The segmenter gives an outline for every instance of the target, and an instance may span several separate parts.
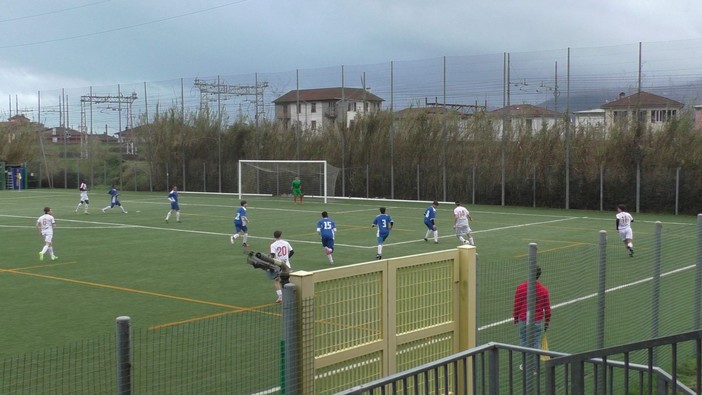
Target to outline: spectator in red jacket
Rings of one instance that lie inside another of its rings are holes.
[[[520,342],[521,346],[533,348],[537,349],[540,348],[540,343],[543,332],[548,329],[551,318],[551,309],[548,288],[542,284],[538,280],[541,274],[541,268],[536,265],[536,280],[535,285],[536,289],[535,314],[533,323],[534,333],[533,343],[531,345],[527,344],[527,299],[528,281],[523,282],[517,286],[514,298],[513,315],[514,322],[518,326]]]

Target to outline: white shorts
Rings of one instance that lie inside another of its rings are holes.
[[[471,232],[471,227],[470,229],[469,225],[457,225],[455,229],[456,236],[457,235],[467,234]]]
[[[51,243],[52,241],[53,236],[53,232],[46,232],[42,233],[43,238],[46,243]]]
[[[633,232],[631,228],[630,227],[628,228],[618,230],[619,235],[622,241],[627,240],[627,239],[632,240],[633,238]]]

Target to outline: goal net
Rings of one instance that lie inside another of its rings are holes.
[[[302,183],[303,194],[308,197],[318,197],[323,198],[326,204],[328,197],[335,195],[335,187],[339,169],[330,165],[325,161],[304,160],[300,161],[292,160],[275,161],[271,160],[239,160],[238,173],[239,199],[244,195],[250,195],[259,194],[275,196],[287,196],[292,194],[291,185],[295,176],[299,176]]]

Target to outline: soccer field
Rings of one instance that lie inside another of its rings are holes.
[[[325,209],[338,226],[334,256],[336,266],[373,261],[376,253],[375,229],[370,226],[381,205],[387,207],[395,225],[385,245],[383,259],[452,248],[459,244],[452,231],[454,204],[441,203],[436,214],[441,243],[424,242],[423,211],[430,203],[336,199],[326,202],[306,197],[303,205],[293,205],[291,198],[248,196],[249,248],[228,242],[233,230],[232,219],[239,202],[237,196],[180,192],[182,223],[163,221],[169,208],[167,192],[153,193],[122,191],[120,198],[128,213],[124,215],[116,209],[103,213],[99,209],[108,204],[107,189],[90,191],[90,215],[74,212],[79,199],[77,191],[53,190],[0,191],[0,285],[5,296],[4,317],[0,339],[4,357],[113,333],[116,316],[130,316],[134,327],[158,330],[238,311],[271,308],[275,299],[273,284],[263,271],[247,266],[244,251],[267,252],[274,230],[283,230],[283,237],[294,246],[293,269],[311,271],[330,267],[316,232],[316,223]],[[617,302],[607,309],[609,342],[622,343],[631,332],[630,326],[644,327],[650,321],[637,310],[650,304],[652,241],[655,221],[662,221],[664,230],[663,271],[678,291],[664,293],[666,318],[689,319],[689,302],[679,310],[679,300],[692,292],[686,285],[693,272],[688,266],[694,264],[696,218],[633,213],[636,256],[630,259],[614,231],[614,211],[593,212],[465,205],[470,211],[479,260],[479,342],[496,341],[517,343],[516,330],[510,322],[513,288],[524,279],[529,243],[537,243],[543,274],[541,281],[550,288],[554,313],[551,339],[552,349],[569,352],[592,348],[593,333],[580,333],[573,328],[593,327],[592,294],[597,282],[597,244],[600,230],[608,230],[608,297]],[[53,243],[58,260],[39,261],[38,252],[44,244],[33,225],[45,206],[51,206],[58,221]]]

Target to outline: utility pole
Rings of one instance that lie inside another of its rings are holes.
[[[554,113],[558,113],[558,99],[561,93],[559,89],[558,78],[558,63],[556,60],[554,68],[554,82],[553,86],[547,84],[542,82],[536,90],[537,93],[543,93],[547,91],[551,91],[553,95],[554,99]]]
[[[105,96],[97,95],[89,95],[81,96],[81,158],[86,159],[88,156],[88,131],[86,119],[86,103],[89,103],[91,108],[93,103],[98,104],[117,104],[120,111],[120,126],[121,124],[121,104],[127,104],[127,110],[128,128],[133,130],[132,104],[137,99],[137,95],[134,91],[131,95],[125,96],[120,93],[116,96],[109,95]],[[92,129],[89,133],[92,134]]]
[[[226,99],[230,96],[255,96],[256,118],[265,114],[263,98],[265,88],[269,87],[269,83],[265,81],[261,82],[255,82],[254,85],[231,85],[220,79],[212,82],[198,79],[195,79],[194,86],[201,92],[200,109],[201,111],[206,108],[209,101]]]
[[[216,100],[218,105],[218,137],[217,141],[218,147],[218,164],[219,192],[222,192],[221,147],[222,109],[221,101],[233,96],[254,96],[255,100],[255,110],[256,146],[256,158],[259,159],[259,144],[258,137],[259,121],[260,117],[265,115],[265,112],[263,100],[264,90],[269,86],[268,82],[259,82],[257,75],[254,85],[230,85],[218,77],[216,81],[206,81],[195,78],[194,85],[201,93],[200,108],[201,112],[207,108],[208,102]]]

